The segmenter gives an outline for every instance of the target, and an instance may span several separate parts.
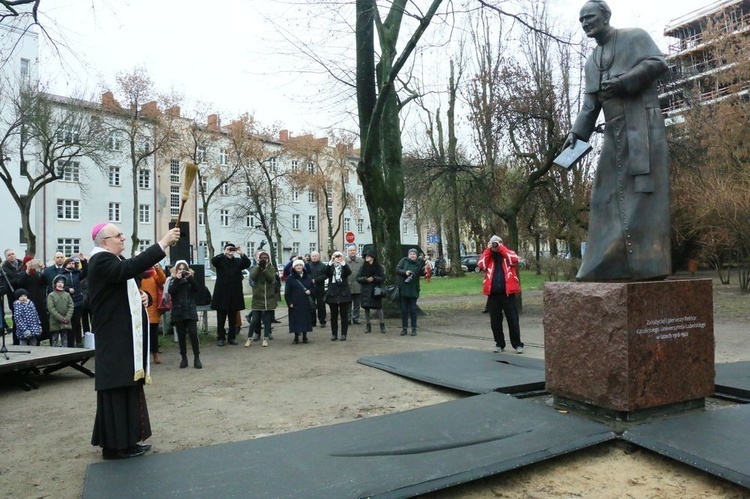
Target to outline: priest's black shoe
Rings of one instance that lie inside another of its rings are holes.
[[[126,449],[122,450],[112,449],[103,449],[103,458],[106,460],[124,459],[136,457],[141,456],[147,451],[143,449],[136,445],[136,446]]]
[[[152,446],[153,445],[145,443],[143,444],[136,444],[136,447],[143,450],[145,452],[147,452],[151,450]]]

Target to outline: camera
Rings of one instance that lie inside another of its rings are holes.
[[[495,241],[494,240],[491,244],[492,248],[495,249],[499,247],[499,242]]]
[[[414,274],[411,274],[406,277],[404,281],[405,283],[409,283],[413,280],[414,276]]]
[[[186,270],[182,270],[180,273],[181,277],[184,278],[188,277],[189,276],[189,272]]]
[[[268,262],[269,261],[261,257],[258,262],[258,266],[262,269],[263,269],[267,266]]]

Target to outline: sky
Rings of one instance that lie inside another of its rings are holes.
[[[139,65],[145,68],[159,89],[178,92],[189,103],[205,102],[212,112],[218,112],[225,122],[242,112],[251,112],[264,124],[276,123],[298,135],[309,131],[322,136],[338,110],[334,106],[322,104],[318,97],[326,83],[321,77],[302,70],[309,64],[300,53],[299,60],[288,56],[289,46],[282,47],[275,26],[264,17],[271,15],[283,25],[286,19],[309,16],[311,24],[316,22],[313,3],[300,0],[295,4],[274,4],[270,0],[48,0],[43,0],[41,6],[44,21],[56,38],[62,38],[61,57],[44,49],[39,73],[53,93],[68,95],[83,91],[87,95],[98,96],[103,88],[113,87],[115,73],[126,72]],[[618,27],[638,26],[650,32],[658,45],[666,52],[669,41],[662,36],[663,29],[671,20],[710,4],[715,0],[609,0],[613,12],[612,25]],[[578,13],[583,1],[554,0],[562,22],[578,29]]]

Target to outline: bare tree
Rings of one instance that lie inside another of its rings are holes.
[[[130,72],[117,74],[115,78],[116,84],[116,93],[120,97],[119,102],[110,96],[104,104],[109,112],[105,120],[113,141],[122,141],[123,136],[129,161],[133,201],[132,211],[133,229],[131,237],[133,255],[138,249],[140,240],[138,235],[139,205],[139,194],[138,181],[141,170],[148,170],[150,166],[157,167],[154,163],[155,155],[160,151],[169,150],[176,139],[176,117],[171,113],[163,113],[161,109],[169,109],[176,105],[177,100],[174,96],[156,93],[153,82],[143,68],[135,68]]]
[[[71,98],[57,98],[25,84],[16,86],[5,85],[0,94],[0,178],[20,211],[22,231],[27,242],[27,252],[32,255],[37,251],[36,238],[31,225],[31,207],[36,196],[45,186],[62,179],[78,183],[83,187],[80,159],[86,157],[101,165],[107,137],[97,109],[89,102]],[[67,209],[76,209],[72,207],[58,206],[58,214]],[[16,171],[15,164],[21,165]]]
[[[280,147],[274,150],[271,146],[277,136],[275,129],[265,129],[257,123],[252,115],[245,113],[227,127],[231,150],[232,160],[239,168],[236,185],[246,190],[246,204],[244,208],[246,215],[258,218],[261,230],[265,235],[269,245],[268,250],[274,265],[281,260],[282,242],[278,219],[278,214],[283,184],[287,181],[278,160],[283,156],[283,151]]]

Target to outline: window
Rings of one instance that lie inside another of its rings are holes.
[[[57,220],[80,220],[80,200],[58,199],[57,202]]]
[[[120,167],[110,166],[109,169],[109,186],[121,186],[120,171]]]
[[[80,238],[58,238],[56,251],[62,253],[66,255],[73,255],[81,253],[80,242]]]
[[[344,225],[343,229],[345,232],[349,232],[351,229],[351,219],[347,217],[345,217],[344,220]]]
[[[313,252],[317,251],[317,244],[315,243],[309,243],[309,253],[313,253]]]
[[[114,130],[109,132],[107,143],[108,148],[113,151],[120,151],[121,149],[122,143],[120,135],[118,131]]]
[[[403,221],[402,224],[402,233],[404,234],[408,234],[408,221]]]
[[[199,241],[198,245],[199,257],[198,256],[199,261],[207,261],[209,255],[207,242],[205,241]],[[200,255],[202,255],[202,259],[201,257]]]
[[[292,160],[291,163],[291,168],[293,173],[296,173],[298,170],[298,160]]]
[[[71,161],[64,162],[62,161],[58,161],[58,175],[60,175],[62,181],[69,182],[80,182],[80,163]]]
[[[78,127],[71,124],[61,124],[59,129],[57,130],[56,137],[58,142],[69,143],[79,142],[79,132]]]
[[[196,150],[196,162],[199,164],[206,163],[206,147],[204,146],[198,146]]]
[[[291,192],[292,203],[293,202],[299,202],[299,191],[297,188],[293,188]]]
[[[221,226],[226,227],[230,226],[229,225],[229,210],[227,209],[221,209],[220,212],[220,222]]]
[[[21,58],[20,63],[20,71],[21,77],[24,82],[28,82],[30,78],[30,59]]]
[[[173,159],[170,162],[170,182],[174,184],[180,184],[180,167],[179,160]]]
[[[148,204],[139,204],[139,222],[145,224],[151,224],[151,206]]]
[[[139,241],[139,245],[138,247],[139,251],[143,252],[153,244],[150,239],[140,239]]]
[[[198,210],[198,225],[201,226],[205,226],[205,215],[203,207],[199,207]]]
[[[359,243],[357,247],[358,247],[358,254],[360,254],[361,255],[364,249],[364,244]]]
[[[247,215],[246,218],[246,227],[251,228],[255,228],[258,224],[255,216],[253,215]]]
[[[316,203],[316,192],[312,189],[311,188],[308,192],[308,199],[309,203]]]
[[[120,203],[114,202],[110,202],[108,211],[109,217],[109,222],[121,222],[120,211]]]
[[[221,149],[219,153],[219,159],[220,165],[225,166],[227,165],[228,161],[228,151],[225,149]]]
[[[329,193],[333,193],[332,192],[330,184],[327,189],[329,189],[327,191],[329,195],[327,200],[326,209],[327,216],[329,219],[333,217],[333,196]]]
[[[170,216],[175,217],[179,215],[180,203],[180,186],[170,186]]]
[[[298,214],[293,214],[292,217],[292,230],[300,230],[300,215]]]
[[[314,215],[310,215],[308,219],[308,227],[309,231],[313,232],[317,230],[316,226],[317,226],[316,220],[316,216]]]
[[[246,244],[247,251],[247,255],[252,258],[255,253],[255,242],[248,241]]]
[[[275,157],[273,157],[268,160],[270,171],[275,173],[277,170],[277,158]]]
[[[358,219],[357,220],[357,232],[362,233],[364,232],[364,219],[360,218]]]
[[[312,162],[308,162],[307,169],[309,174],[315,174],[315,164]]]
[[[220,194],[225,196],[229,194],[229,184],[228,182],[224,182],[220,187]]]
[[[294,242],[292,245],[292,253],[296,255],[299,255],[300,253],[300,243],[298,242]]]
[[[140,168],[138,175],[138,184],[140,189],[151,189],[151,173],[150,169],[146,168]]]
[[[362,194],[357,194],[357,207],[359,208],[363,208],[364,206],[364,198]]]

